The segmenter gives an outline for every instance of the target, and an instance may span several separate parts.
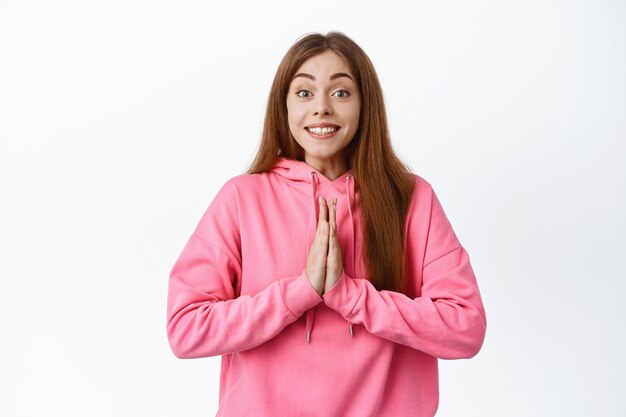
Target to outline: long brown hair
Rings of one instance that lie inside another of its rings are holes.
[[[364,260],[369,281],[379,290],[404,291],[403,279],[405,271],[405,244],[404,228],[414,186],[414,177],[407,166],[400,160],[392,149],[382,91],[374,66],[363,50],[352,40],[340,32],[330,32],[325,35],[314,33],[300,38],[288,51],[279,65],[269,94],[262,136],[259,149],[247,172],[251,174],[270,171],[279,156],[293,159],[304,160],[304,150],[294,139],[289,129],[286,100],[289,87],[296,72],[307,59],[328,50],[335,52],[345,60],[356,80],[361,96],[360,124],[354,137],[344,150],[349,165],[352,170],[359,191],[364,237]]]

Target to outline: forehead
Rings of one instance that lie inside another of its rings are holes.
[[[335,73],[340,72],[347,73],[354,77],[346,61],[339,55],[332,51],[328,50],[320,54],[311,57],[304,61],[295,73],[305,73],[310,74],[316,77],[323,77],[323,79],[328,80],[329,76]]]

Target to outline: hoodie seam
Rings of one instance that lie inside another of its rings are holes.
[[[361,290],[355,302],[350,311],[345,317],[348,318],[352,315],[357,306],[359,301],[362,297],[365,291],[364,291],[365,289],[363,285],[361,286]]]
[[[270,172],[276,176],[279,180],[288,184],[293,185],[300,187],[304,187],[310,185],[310,181],[295,181],[290,177],[284,175],[277,171],[271,170],[267,172]],[[337,182],[337,179],[331,181],[331,180],[321,174],[324,179],[325,180],[319,181],[319,185],[322,185],[326,183],[331,184],[338,185],[342,184],[346,181],[348,176],[354,176],[353,172],[347,173],[353,169],[349,169],[349,170],[345,172],[338,178],[345,177],[343,181]],[[318,173],[314,168],[307,165],[301,172],[302,174],[306,173],[309,177],[311,171]],[[288,159],[284,158],[288,161],[296,161],[306,165],[306,162],[297,160]]]
[[[292,185],[300,187],[305,187],[310,186],[310,182],[297,182],[284,177],[282,175],[275,173],[273,173],[280,181],[290,185]]]
[[[433,208],[435,196],[434,189],[430,185],[430,200],[429,215],[428,228],[426,237],[426,241],[429,242],[430,240],[431,228],[433,224]],[[462,248],[462,246],[457,240],[457,244],[454,248],[447,252],[426,263],[424,263],[426,255],[428,251],[428,247],[424,252],[423,257],[424,255],[422,271],[430,265],[440,259]]]
[[[281,298],[288,311],[295,317],[297,318],[298,316],[291,308],[285,297],[284,292],[283,285],[279,285],[280,289]]]
[[[458,246],[448,252],[428,262],[428,263],[423,266],[423,269],[426,269],[428,266],[441,259],[458,250],[462,249],[462,246]]]
[[[197,239],[206,245],[210,246],[216,249],[226,256],[237,268],[238,274],[241,275],[241,266],[239,263],[230,252],[223,249],[219,246],[210,242],[209,242],[205,239],[201,237],[194,232],[191,236]]]

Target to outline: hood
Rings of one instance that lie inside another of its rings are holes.
[[[356,270],[355,226],[353,214],[353,206],[355,199],[355,181],[351,168],[336,179],[332,181],[317,170],[303,161],[279,157],[270,171],[280,176],[295,186],[308,187],[310,191],[310,209],[308,215],[308,243],[305,255],[306,260],[315,236],[319,216],[318,191],[320,184],[332,184],[337,192],[341,194],[338,198],[345,198],[345,203],[348,208],[350,223],[348,229],[350,233],[348,250],[350,253],[344,253],[344,266],[351,261],[352,272]],[[310,342],[314,324],[317,305],[306,312],[306,329],[305,340]],[[349,334],[353,335],[353,324],[346,321]]]
[[[332,181],[326,177],[319,171],[305,162],[298,160],[279,157],[270,171],[293,183],[294,185],[311,187],[313,175],[317,179],[316,184],[330,183],[336,186],[341,186],[345,187],[348,183],[352,183],[352,189],[354,189],[354,178],[352,174],[352,169],[350,169],[336,179]]]

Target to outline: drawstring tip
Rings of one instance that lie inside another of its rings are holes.
[[[306,342],[309,343],[310,341],[310,336],[311,332],[309,331],[307,331],[306,334]]]
[[[351,323],[349,326],[349,333],[352,337],[353,335],[353,327]]]

